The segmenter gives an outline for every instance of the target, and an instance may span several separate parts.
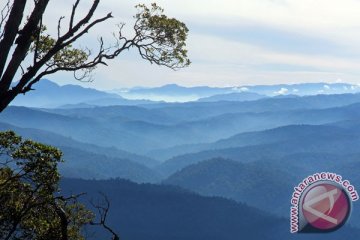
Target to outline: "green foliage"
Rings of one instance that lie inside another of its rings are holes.
[[[41,240],[52,239],[84,239],[81,233],[81,228],[86,224],[90,223],[94,218],[93,214],[82,205],[78,203],[76,197],[66,198],[60,195],[58,183],[60,176],[57,170],[57,164],[61,161],[62,153],[56,148],[29,140],[24,140],[11,131],[6,132],[0,132],[0,161],[1,165],[0,172],[0,239],[37,239]]]
[[[140,55],[145,59],[153,63],[166,66],[174,69],[186,67],[191,64],[187,56],[186,43],[188,29],[185,24],[174,18],[170,18],[163,14],[164,10],[153,2],[150,9],[144,4],[135,5],[139,12],[133,17],[137,20],[134,27],[135,35],[129,46],[138,48]],[[92,52],[77,48],[69,44],[60,47],[58,51],[45,64],[51,69],[57,69],[62,68],[67,70],[72,69],[82,68],[82,66],[86,66],[87,71],[92,71],[96,66],[91,64],[87,64]],[[33,53],[36,61],[40,61],[46,57],[56,46],[58,40],[46,33],[47,27],[42,24],[38,36],[34,36],[32,44],[29,51]]]
[[[184,23],[174,18],[170,18],[163,14],[164,10],[160,7],[153,3],[149,9],[145,4],[140,4],[136,6],[139,12],[134,16],[136,23],[134,27],[137,37],[140,42],[139,47],[140,53],[142,57],[148,60],[152,63],[163,65],[173,68],[173,69],[185,67],[191,64],[187,56],[187,50],[185,49],[188,29]]]
[[[174,70],[188,66],[190,62],[187,56],[186,41],[188,30],[185,24],[174,18],[170,18],[163,14],[163,9],[153,3],[150,8],[142,4],[136,6],[138,13],[134,16],[136,21],[133,27],[135,34],[131,37],[125,37],[122,31],[124,24],[120,24],[118,34],[114,34],[115,40],[114,44],[105,44],[103,38],[99,37],[99,47],[94,51],[85,46],[84,48],[77,48],[73,46],[95,26],[113,17],[111,13],[99,18],[93,18],[100,0],[94,0],[84,17],[78,19],[77,15],[79,0],[75,1],[68,20],[68,27],[63,25],[64,16],[58,20],[56,37],[46,33],[46,23],[42,22],[49,0],[37,0],[27,20],[23,19],[27,7],[26,1],[9,1],[8,7],[4,9],[0,23],[0,113],[20,94],[24,94],[32,90],[32,86],[48,75],[61,71],[72,72],[77,80],[91,78],[91,73],[99,64],[107,65],[107,61],[117,57],[126,50],[134,48],[142,58],[152,63],[170,68]],[[21,22],[25,26],[21,29]],[[11,29],[6,31],[3,29]]]
[[[89,57],[91,52],[87,52],[81,49],[75,48],[70,44],[70,45],[65,46],[58,51],[52,56],[50,60],[46,62],[46,65],[51,68],[75,68],[85,64]],[[35,56],[36,61],[40,61],[54,48],[58,41],[52,37],[48,34],[46,32],[47,29],[46,26],[42,26],[40,31],[40,35],[37,37],[33,37],[33,41],[30,48],[30,52],[34,53],[34,58]]]

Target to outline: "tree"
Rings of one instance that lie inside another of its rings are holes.
[[[136,6],[139,12],[135,15],[134,36],[130,38],[125,37],[122,32],[124,25],[120,23],[116,43],[106,48],[104,42],[100,37],[98,51],[94,54],[87,48],[82,49],[73,47],[74,43],[96,25],[112,18],[111,12],[102,18],[92,19],[100,0],[94,0],[87,13],[79,21],[75,21],[75,16],[80,0],[75,0],[67,26],[63,31],[63,16],[58,20],[56,37],[50,36],[47,32],[46,24],[42,22],[49,0],[33,0],[32,10],[29,16],[24,17],[24,11],[28,1],[24,0],[8,0],[0,12],[0,112],[4,110],[17,95],[26,93],[32,90],[33,85],[40,81],[44,76],[53,74],[59,71],[67,71],[74,72],[75,78],[80,79],[86,78],[100,64],[106,65],[106,61],[113,59],[126,50],[135,48],[143,59],[155,64],[165,66],[175,70],[190,65],[185,46],[188,30],[185,24],[173,18],[169,18],[163,14],[163,9],[152,3],[150,8],[141,4]],[[23,140],[12,131],[0,133],[0,240],[18,239],[57,240],[70,240],[85,239],[83,229],[87,226],[101,226],[111,234],[113,240],[119,240],[118,235],[107,225],[106,220],[110,205],[105,196],[103,203],[92,205],[97,211],[97,216],[78,201],[78,196],[64,196],[59,189],[60,176],[58,172],[57,165],[61,160],[62,153],[58,149],[28,140]]]
[[[0,160],[1,165],[0,172],[0,240],[17,239],[36,240],[76,240],[84,239],[84,227],[89,226],[100,226],[109,232],[114,240],[119,239],[118,235],[106,224],[106,218],[109,208],[109,202],[105,196],[103,204],[92,205],[98,210],[98,217],[96,218],[92,211],[88,210],[84,205],[78,202],[78,196],[71,196],[67,197],[62,194],[59,188],[59,182],[60,176],[57,169],[57,165],[61,160],[62,153],[56,148],[28,140],[24,140],[11,131],[6,132],[0,132]]]
[[[134,36],[130,38],[124,37],[123,30],[124,24],[120,24],[115,43],[106,48],[102,37],[99,41],[99,50],[95,53],[86,48],[81,49],[73,47],[74,43],[96,25],[112,18],[111,12],[102,18],[92,19],[100,0],[94,0],[87,13],[79,21],[75,21],[76,13],[80,0],[75,0],[66,28],[64,25],[64,17],[59,18],[57,26],[57,37],[50,36],[47,32],[46,23],[42,22],[49,0],[35,0],[30,15],[24,18],[24,11],[29,1],[23,0],[8,0],[1,12],[0,25],[0,112],[4,110],[17,95],[26,93],[33,90],[33,86],[45,76],[53,74],[59,71],[67,71],[74,72],[75,78],[80,79],[86,78],[99,64],[106,65],[107,60],[113,59],[126,50],[135,48],[143,59],[147,60],[151,63],[168,67],[174,70],[188,66],[190,62],[187,56],[186,41],[188,30],[185,24],[174,18],[170,18],[163,14],[163,9],[153,3],[150,8],[142,4],[136,6],[138,11],[135,17]],[[29,62],[29,66],[23,66]]]

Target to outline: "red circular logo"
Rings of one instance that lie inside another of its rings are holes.
[[[321,183],[311,187],[306,193],[303,199],[302,204],[302,212],[304,217],[308,223],[313,227],[319,230],[329,231],[342,226],[346,221],[349,215],[351,208],[349,198],[343,189],[332,184],[326,183]]]

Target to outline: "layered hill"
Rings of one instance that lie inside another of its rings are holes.
[[[158,182],[161,178],[160,174],[156,171],[150,168],[159,164],[155,160],[114,148],[106,148],[80,142],[60,135],[45,131],[36,129],[29,129],[16,127],[8,124],[0,123],[0,131],[12,130],[23,137],[38,141],[47,144],[58,147],[64,154],[63,158],[65,162],[60,164],[60,171],[63,176],[68,177],[74,177],[86,179],[100,179],[119,178],[119,177],[137,182]]]
[[[322,109],[305,109],[259,112],[238,112],[226,113],[211,117],[187,121],[179,119],[170,112],[166,112],[166,108],[146,110],[142,108],[131,108],[132,113],[127,116],[117,112],[129,111],[125,108],[116,108],[82,109],[76,114],[74,110],[60,111],[59,113],[21,107],[10,107],[1,114],[0,121],[21,127],[30,128],[35,128],[52,132],[65,136],[70,136],[76,140],[105,147],[114,147],[141,154],[145,154],[153,150],[167,148],[185,144],[196,144],[206,142],[213,142],[223,138],[228,138],[238,133],[264,130],[292,124],[311,124],[315,125],[326,124],[348,120],[355,120],[360,118],[360,103],[346,106]],[[138,119],[141,112],[146,112],[144,119]],[[196,112],[196,108],[190,111]],[[156,153],[151,156],[157,157]]]
[[[208,239],[214,240],[253,239],[278,240],[301,239],[353,239],[360,234],[359,230],[353,229],[346,226],[335,233],[323,235],[294,235],[289,233],[289,223],[287,219],[277,217],[246,205],[222,198],[214,197],[203,197],[179,188],[157,185],[143,184],[139,185],[124,180],[89,181],[70,179],[65,179],[62,183],[62,189],[67,192],[88,192],[87,199],[101,199],[100,191],[106,195],[110,201],[110,209],[107,223],[120,234],[121,239],[132,239],[143,240],[151,239],[166,240],[170,239],[181,240],[185,239],[189,240]]]
[[[293,125],[262,131],[239,134],[227,139],[221,140],[212,144],[195,146],[190,150],[195,151],[195,147],[206,149],[198,152],[179,155],[168,160],[157,168],[165,174],[171,174],[179,170],[188,165],[212,158],[221,157],[235,160],[239,162],[252,162],[267,159],[278,161],[294,154],[326,154],[339,155],[356,154],[360,152],[358,147],[360,143],[359,128],[346,129],[335,126]],[[186,151],[185,148],[180,150]]]

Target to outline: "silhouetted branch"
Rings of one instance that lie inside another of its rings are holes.
[[[4,34],[3,27],[3,25],[8,17],[10,13],[12,6],[10,2],[10,0],[8,0],[2,9],[0,13],[0,40],[1,40]]]
[[[23,21],[23,13],[26,4],[26,0],[8,0],[0,20],[0,26],[5,24],[0,41],[0,112],[4,110],[18,94],[24,94],[32,90],[34,85],[45,76],[61,71],[69,71],[74,73],[74,77],[78,80],[82,80],[91,76],[91,72],[100,64],[107,65],[106,60],[114,59],[124,51],[133,48],[137,49],[140,56],[151,63],[170,68],[174,70],[185,67],[190,64],[185,47],[185,42],[188,30],[185,24],[173,18],[169,18],[163,14],[163,9],[153,3],[149,9],[144,5],[137,5],[138,13],[133,17],[136,19],[134,27],[135,35],[131,38],[125,37],[122,32],[124,24],[118,24],[119,30],[114,44],[106,48],[101,37],[99,51],[92,56],[91,51],[75,48],[71,45],[88,32],[95,26],[113,17],[111,13],[96,19],[92,19],[100,1],[94,0],[87,12],[80,20],[76,21],[75,16],[80,0],[76,0],[72,8],[67,31],[62,34],[62,22],[65,17],[60,17],[57,24],[57,34],[56,39],[44,33],[46,28],[41,21],[49,0],[36,0],[32,11],[27,20]],[[33,54],[33,64],[24,69],[21,64],[29,54]],[[14,79],[18,70],[22,73],[19,79]],[[24,27],[20,30],[20,23],[24,21]],[[13,51],[11,57],[8,58],[10,51]],[[11,85],[16,82],[15,86]]]
[[[99,194],[101,194],[103,198],[103,201],[104,202],[95,204],[92,200],[91,203],[91,205],[96,209],[98,213],[99,219],[97,222],[95,221],[90,222],[91,225],[96,226],[100,226],[107,230],[112,236],[112,240],[120,240],[120,238],[118,234],[110,227],[108,226],[106,222],[108,214],[110,207],[110,203],[106,195],[102,193]]]

